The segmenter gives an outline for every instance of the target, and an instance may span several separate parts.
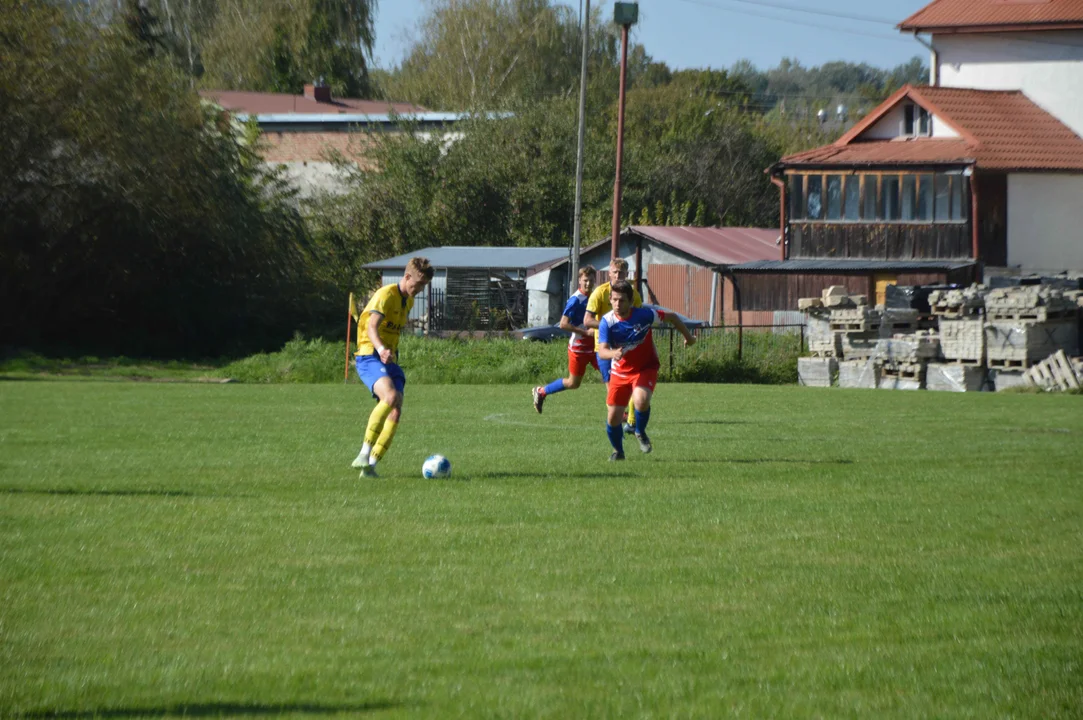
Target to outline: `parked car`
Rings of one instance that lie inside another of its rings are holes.
[[[551,342],[557,340],[567,340],[572,333],[561,329],[558,324],[521,329],[514,331],[512,335],[523,340],[539,342]],[[643,307],[660,310],[677,315],[689,329],[697,329],[707,325],[706,321],[694,320],[674,311],[652,304],[647,304]]]

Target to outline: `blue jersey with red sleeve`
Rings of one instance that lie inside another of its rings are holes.
[[[611,373],[616,376],[629,375],[645,370],[656,369],[660,367],[651,329],[654,323],[665,319],[666,313],[662,311],[648,308],[633,308],[627,318],[618,318],[614,309],[603,316],[599,324],[598,343],[607,343],[610,349],[624,348],[624,353],[620,360],[613,363]]]
[[[577,290],[569,299],[563,311],[563,316],[567,317],[572,325],[582,327],[586,311],[588,296]],[[569,350],[578,353],[594,353],[594,338],[592,333],[585,336],[573,333],[569,340]]]

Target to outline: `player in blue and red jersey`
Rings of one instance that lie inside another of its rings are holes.
[[[624,460],[622,420],[624,411],[630,397],[634,406],[635,433],[642,452],[651,453],[652,445],[646,431],[650,415],[650,405],[660,366],[651,329],[656,322],[663,321],[673,325],[683,335],[685,346],[694,345],[695,338],[680,318],[675,314],[660,310],[633,307],[633,288],[627,280],[619,280],[611,284],[611,302],[613,309],[602,317],[599,323],[597,353],[600,358],[612,360],[612,364],[607,397],[607,435],[614,450],[609,460]]]
[[[533,392],[533,403],[537,413],[542,413],[544,400],[548,395],[567,390],[578,389],[588,366],[592,366],[598,371],[599,364],[595,354],[595,343],[593,331],[583,325],[584,317],[596,274],[595,268],[588,265],[579,270],[577,291],[569,299],[564,309],[560,323],[561,329],[571,332],[568,349],[568,377],[556,379],[543,387],[534,387]]]

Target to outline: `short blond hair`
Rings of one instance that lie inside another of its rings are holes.
[[[622,258],[617,257],[610,261],[609,267],[614,268],[619,272],[628,272],[629,266],[628,262]]]
[[[427,280],[431,281],[435,272],[428,259],[423,257],[412,257],[409,261],[406,267],[406,271],[415,275],[423,277]]]
[[[578,277],[588,276],[594,278],[597,272],[593,265],[587,265],[580,268],[578,272]]]

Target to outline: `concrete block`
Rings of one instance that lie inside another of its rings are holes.
[[[984,367],[943,363],[929,363],[926,370],[926,389],[932,391],[961,392],[977,392],[983,388],[986,378],[986,371]]]
[[[831,387],[838,372],[838,361],[835,357],[819,358],[798,358],[799,385],[810,387]]]
[[[803,311],[814,308],[823,308],[823,302],[821,298],[802,298],[798,300],[798,310]]]
[[[1002,391],[1009,388],[1025,386],[1026,382],[1023,377],[1024,373],[1004,370],[990,369],[989,376],[996,391]]]
[[[838,383],[840,388],[854,388],[873,389],[877,388],[880,380],[880,364],[873,360],[849,360],[838,362]]]

